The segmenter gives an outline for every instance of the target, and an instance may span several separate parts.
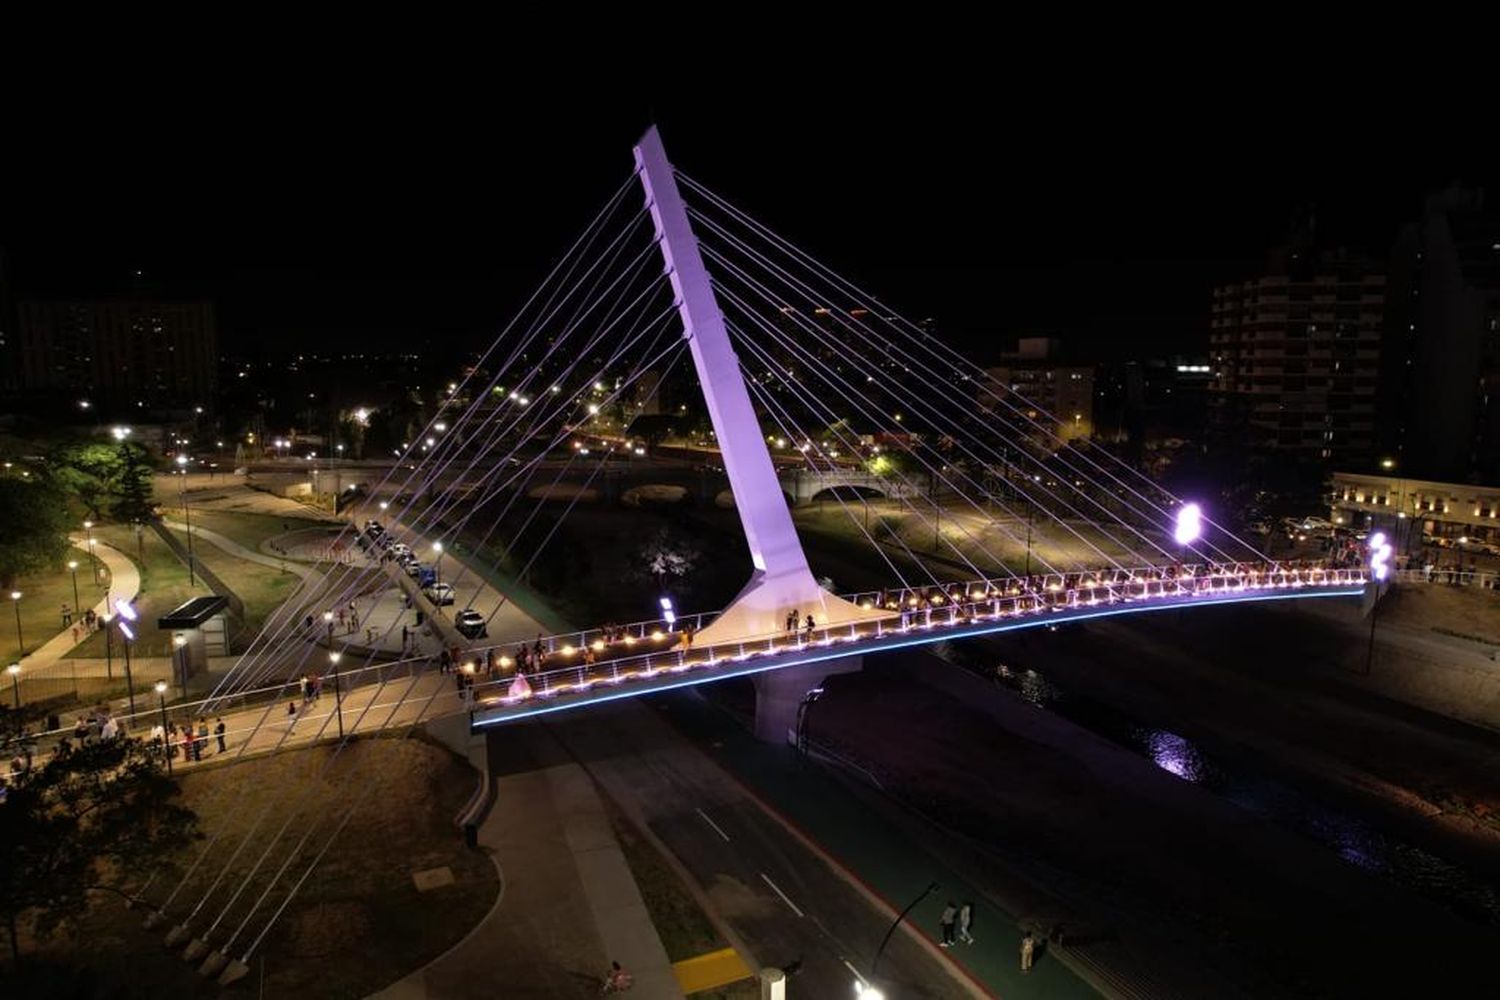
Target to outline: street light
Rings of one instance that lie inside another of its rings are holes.
[[[342,721],[341,695],[338,666],[342,654],[337,651],[329,651],[329,659],[332,670],[334,691],[336,700],[336,714],[340,739],[342,740],[344,736]]]
[[[879,959],[895,930],[909,913],[913,909],[931,894],[939,889],[940,885],[935,881],[929,883],[927,887],[900,912],[887,930],[872,960],[870,969],[872,979],[877,972]],[[878,1000],[883,995],[877,989],[872,1000]],[[867,991],[874,988],[864,983],[862,988]],[[860,995],[869,996],[867,992]]]
[[[162,744],[163,754],[166,761],[168,776],[172,774],[172,750],[168,734],[168,727],[165,703],[165,696],[168,686],[165,681],[157,681],[154,686],[159,698],[159,704],[162,734]]]
[[[191,530],[190,510],[186,497],[186,485],[188,456],[179,454],[176,461],[180,468],[182,479],[180,493],[184,514],[187,539],[187,561],[190,578],[190,587],[195,586],[193,544]]]
[[[1374,590],[1374,598],[1370,612],[1370,631],[1365,669],[1364,673],[1367,677],[1372,671],[1375,642],[1375,633],[1379,604],[1381,586],[1389,574],[1389,564],[1392,554],[1392,548],[1384,532],[1375,532],[1366,540],[1370,551],[1369,562]]]
[[[129,602],[122,599],[115,599],[115,608],[118,614],[118,626],[122,634],[122,645],[124,653],[124,665],[130,711],[132,718],[135,713],[133,694],[133,680],[131,672],[130,645],[135,636],[129,622],[136,621],[138,616]]]
[[[7,669],[12,679],[15,704],[15,708],[18,712],[21,706],[18,681],[19,675],[21,671],[21,667],[19,663],[11,663]]]
[[[22,592],[18,590],[12,590],[10,595],[14,605],[15,613],[18,651],[18,655],[25,656],[24,642],[22,636],[22,629],[19,602],[22,596]]]
[[[112,680],[112,638],[111,627],[115,617],[107,610],[101,617],[103,624],[106,643],[106,651],[107,679]]]
[[[96,586],[99,582],[98,563],[93,559],[94,547],[94,541],[91,535],[91,529],[94,523],[90,520],[85,520],[83,524],[86,534],[86,544],[93,568],[94,582]]]
[[[77,574],[78,562],[75,560],[70,560],[67,565],[71,573],[74,598],[74,613],[82,616],[82,611],[78,592],[77,581]]]

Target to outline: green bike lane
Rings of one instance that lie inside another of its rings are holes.
[[[822,850],[897,913],[935,881],[940,887],[915,906],[906,920],[935,945],[939,939],[939,917],[948,900],[974,903],[973,945],[957,944],[942,953],[991,994],[1004,1000],[1015,998],[1096,999],[1100,994],[1052,954],[1040,949],[1031,971],[1020,970],[1020,947],[1023,931],[1015,915],[1004,911],[946,864],[937,853],[879,815],[835,779],[804,760],[789,746],[774,746],[757,741],[730,716],[695,693],[679,693],[658,699],[672,725],[709,755],[771,811]]]

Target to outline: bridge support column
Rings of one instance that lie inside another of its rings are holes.
[[[852,656],[768,671],[752,676],[756,694],[755,735],[761,741],[777,744],[795,742],[795,730],[799,705],[809,691],[820,686],[829,675],[858,672],[862,667],[862,656]]]

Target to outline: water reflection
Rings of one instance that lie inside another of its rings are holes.
[[[943,659],[989,675],[994,682],[1014,691],[1027,701],[1150,759],[1159,767],[1291,831],[1317,841],[1347,863],[1437,899],[1468,919],[1500,925],[1500,889],[1473,874],[1423,849],[1390,837],[1358,817],[1330,808],[1311,794],[1245,767],[1243,762],[1212,759],[1190,740],[1169,731],[1140,726],[1112,706],[1058,687],[1037,671],[974,655],[984,646],[957,646],[944,642],[932,647]]]
[[[1165,730],[1136,729],[1135,733],[1146,753],[1157,766],[1185,780],[1198,784],[1204,783],[1209,776],[1208,766],[1198,748],[1185,738]]]

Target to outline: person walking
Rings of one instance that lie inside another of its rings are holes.
[[[633,978],[623,970],[618,961],[612,961],[610,970],[605,975],[601,989],[601,995],[629,990],[633,985]]]
[[[216,737],[218,746],[218,753],[222,754],[227,751],[226,740],[225,736],[226,732],[226,726],[222,717],[217,717],[214,733]]]
[[[289,736],[293,730],[298,717],[298,709],[296,700],[289,701],[286,716]]]
[[[797,626],[799,619],[799,609],[793,609],[788,615],[786,619],[786,632],[794,634],[797,630]]]
[[[810,613],[806,618],[805,625],[809,640],[811,639],[812,633],[815,628],[815,621],[813,616]]]
[[[407,651],[410,633],[407,625],[403,624],[401,634],[402,650],[403,654]]]
[[[201,761],[208,745],[209,733],[207,721],[205,717],[201,717],[198,721],[195,744],[195,759]]]
[[[1023,972],[1030,971],[1033,964],[1036,945],[1036,941],[1031,931],[1027,930],[1020,943],[1020,967]]]
[[[972,901],[965,901],[959,909],[957,928],[958,939],[966,944],[975,944],[975,939],[972,935],[971,931],[973,919],[973,906]]]
[[[73,614],[71,607],[66,602],[61,605],[62,626],[66,627],[72,624]]]
[[[958,912],[955,903],[950,899],[947,903],[940,916],[940,947],[947,948],[954,944],[954,936],[955,920]]]

